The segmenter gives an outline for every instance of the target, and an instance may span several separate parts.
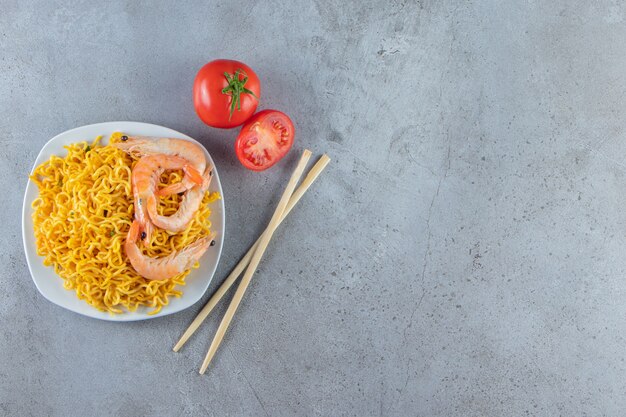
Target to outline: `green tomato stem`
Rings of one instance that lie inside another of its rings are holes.
[[[244,87],[249,78],[242,69],[237,69],[234,74],[230,74],[224,71],[224,75],[228,83],[226,87],[222,89],[222,93],[231,96],[231,102],[229,120],[230,120],[236,108],[241,111],[241,94],[249,94],[258,100],[258,97],[250,90]],[[244,78],[239,80],[241,74]]]

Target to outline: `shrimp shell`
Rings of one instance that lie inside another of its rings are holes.
[[[173,277],[191,268],[201,257],[211,245],[216,236],[216,233],[212,233],[208,236],[197,240],[180,251],[176,251],[167,256],[159,258],[152,258],[144,255],[137,245],[137,241],[140,235],[140,224],[136,219],[132,224],[127,236],[125,244],[125,251],[133,267],[138,274],[149,280],[165,280]]]

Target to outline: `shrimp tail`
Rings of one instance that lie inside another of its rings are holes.
[[[186,175],[186,178],[190,179],[193,182],[198,185],[201,185],[203,181],[203,177],[201,173],[191,165],[186,165],[183,169]]]
[[[155,192],[158,197],[166,197],[173,194],[180,193],[184,192],[192,188],[197,185],[201,185],[205,181],[203,175],[193,167],[188,165],[183,168],[185,175],[183,180],[177,183],[166,186]]]
[[[201,183],[196,183],[186,176],[184,177],[182,181],[177,183],[166,186],[158,190],[155,194],[159,197],[166,197],[173,194],[180,193],[184,192],[191,189],[197,184],[201,184],[203,190],[207,190],[209,186],[212,177],[213,171],[209,166],[201,177]]]
[[[159,197],[166,197],[173,194],[184,192],[192,188],[197,185],[201,185],[204,181],[203,175],[193,167],[188,165],[183,168],[183,170],[185,173],[183,180],[177,183],[168,185],[168,186],[162,188],[154,193]]]
[[[170,195],[187,191],[190,187],[184,180],[174,184],[169,185],[158,190],[155,194],[160,197],[166,197]],[[194,187],[192,182],[191,187]]]

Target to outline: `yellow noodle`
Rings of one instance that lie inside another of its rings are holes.
[[[101,146],[99,137],[90,144],[83,142],[66,146],[68,154],[64,158],[53,156],[36,168],[31,178],[39,187],[39,196],[32,202],[34,230],[38,255],[44,257],[44,265],[51,266],[64,281],[65,288],[76,292],[77,296],[99,310],[114,313],[134,311],[142,305],[152,308],[149,314],[156,314],[169,302],[169,296],[180,297],[182,293],[176,286],[184,286],[189,270],[165,281],[148,281],[134,271],[123,249],[124,242],[132,220],[134,211],[130,180],[130,175],[136,159],[111,146]],[[165,256],[184,247],[210,233],[209,204],[219,198],[219,194],[206,192],[199,210],[185,231],[174,235],[157,228],[150,244],[143,248],[144,253],[152,257]],[[160,200],[159,214],[170,215],[177,211],[181,197],[175,194]],[[182,171],[172,171],[162,174],[161,187],[182,180]],[[111,142],[119,141],[120,133],[111,135]]]

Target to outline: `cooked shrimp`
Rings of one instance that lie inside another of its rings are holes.
[[[173,252],[167,256],[159,258],[152,258],[144,255],[137,245],[137,241],[140,235],[140,226],[139,221],[135,220],[132,224],[127,236],[125,244],[125,251],[133,267],[138,274],[149,280],[163,280],[171,278],[191,268],[214,242],[215,233],[200,239],[181,250]]]
[[[183,231],[193,218],[199,207],[205,193],[209,187],[213,172],[209,167],[203,175],[203,180],[201,185],[197,185],[190,190],[186,191],[184,195],[177,211],[173,215],[165,216],[158,214],[157,209],[157,200],[155,195],[148,196],[146,208],[151,221],[155,225],[161,228],[175,233]]]
[[[190,141],[182,139],[141,136],[122,136],[122,142],[116,143],[111,145],[132,155],[140,157],[159,154],[177,156],[188,160],[193,167],[200,173],[204,172],[206,165],[206,158],[202,147]],[[164,196],[185,191],[192,188],[195,184],[188,175],[181,182],[170,185],[158,191],[160,196]]]
[[[146,242],[149,242],[153,231],[153,225],[150,219],[147,208],[148,200],[156,198],[154,194],[158,186],[158,181],[162,172],[169,169],[170,170],[182,169],[193,181],[201,186],[205,180],[201,174],[194,169],[186,159],[174,156],[162,155],[150,155],[140,159],[132,170],[131,178],[135,205],[135,217],[138,221],[142,232],[141,237],[147,239]]]

